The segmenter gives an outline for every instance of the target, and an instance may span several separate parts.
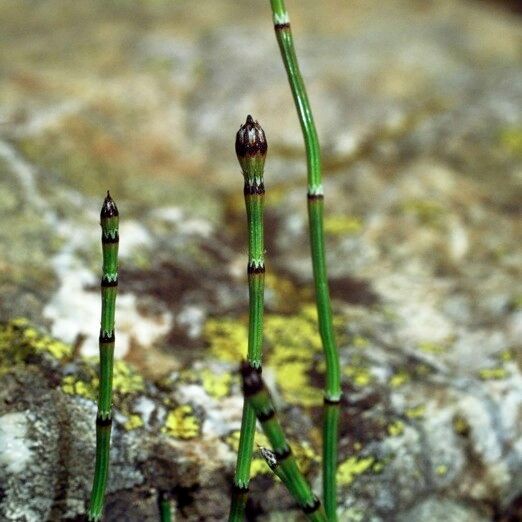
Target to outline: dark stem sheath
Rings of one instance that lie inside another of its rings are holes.
[[[317,522],[326,522],[327,518],[319,500],[312,491],[306,479],[300,471],[276,414],[274,405],[269,392],[265,385],[259,370],[253,367],[246,361],[241,368],[241,372],[243,380],[243,390],[245,398],[252,407],[263,430],[272,447],[273,451],[268,463],[274,472],[279,476],[289,492],[297,502],[309,520]]]

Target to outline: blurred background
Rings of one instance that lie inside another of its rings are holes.
[[[268,0],[11,2],[0,0],[0,219],[0,466],[5,477],[0,496],[1,520],[74,520],[82,515],[89,490],[93,464],[101,251],[98,213],[108,188],[120,209],[120,295],[118,299],[112,475],[106,520],[157,520],[157,491],[169,492],[178,520],[225,520],[242,404],[235,369],[247,346],[246,229],[241,175],[233,147],[237,129],[249,113],[263,125],[269,145],[265,174],[267,264],[265,370],[302,465],[319,492],[321,395],[324,368],[316,328],[306,213],[306,168],[302,137],[274,34]],[[322,145],[329,272],[345,390],[340,455],[340,521],[516,521],[522,518],[522,365],[521,204],[522,196],[522,35],[520,2],[447,0],[288,0],[287,6]],[[300,514],[256,458],[248,520],[300,520]]]

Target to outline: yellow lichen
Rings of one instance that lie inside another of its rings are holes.
[[[192,407],[189,405],[181,405],[169,412],[162,431],[163,432],[172,437],[184,440],[192,439],[198,436],[200,428],[200,422],[194,414]]]
[[[265,337],[268,343],[276,347],[280,344],[295,348],[296,355],[302,356],[311,350],[318,352],[322,350],[321,340],[318,331],[317,316],[317,312],[314,305],[307,305],[302,307],[298,314],[288,316],[276,314],[268,314],[265,319]]]
[[[77,395],[92,400],[96,400],[99,382],[97,376],[88,381],[81,380],[72,375],[67,375],[62,380],[61,388],[63,392],[72,395]]]
[[[205,323],[204,330],[204,336],[210,346],[210,352],[212,356],[222,361],[235,363],[245,357],[248,337],[247,336],[247,330],[246,326],[235,319],[218,318],[220,319],[210,319]]]
[[[264,458],[260,457],[253,457],[251,462],[250,477],[252,478],[259,475],[266,474],[273,474],[269,467]]]
[[[354,235],[360,232],[362,228],[362,221],[359,217],[342,215],[335,215],[331,216],[327,216],[324,221],[324,230],[326,234],[333,235]]]
[[[426,376],[430,373],[430,369],[426,364],[420,363],[421,364],[417,364],[415,368],[415,371],[418,376]]]
[[[517,295],[513,298],[511,302],[511,307],[512,305],[513,309],[517,311],[522,310],[522,293],[521,295]]]
[[[30,324],[29,323],[28,319],[27,319],[23,317],[16,317],[18,318],[14,318],[10,323],[12,325],[16,327],[23,328]]]
[[[142,376],[132,367],[127,363],[121,360],[114,360],[113,377],[113,389],[115,393],[119,393],[124,395],[139,392],[144,390],[144,381]]]
[[[413,215],[421,224],[429,226],[436,226],[440,224],[440,220],[444,213],[444,209],[438,201],[427,199],[411,199],[402,204],[401,209],[404,213]]]
[[[404,431],[405,427],[404,423],[402,421],[398,420],[387,426],[389,427],[387,429],[389,435],[392,437],[396,437],[402,435]]]
[[[201,373],[201,379],[203,387],[209,395],[217,399],[225,397],[229,394],[232,382],[232,375],[227,373],[218,374],[213,372],[208,369],[204,369]]]
[[[144,424],[143,420],[139,415],[135,414],[130,414],[125,422],[123,427],[127,430],[133,430],[143,426]]]
[[[370,342],[367,338],[360,335],[355,335],[352,341],[354,347],[358,348],[363,349],[369,346]]]
[[[340,485],[351,485],[357,476],[362,474],[371,469],[376,462],[375,458],[371,456],[367,457],[359,457],[351,456],[339,465],[337,472],[337,480]]]
[[[466,435],[469,431],[470,427],[469,424],[466,419],[459,415],[457,415],[453,420],[453,427],[456,433],[460,435]]]
[[[410,381],[410,377],[408,373],[404,370],[400,370],[392,376],[389,380],[389,385],[393,388],[398,388]]]
[[[57,359],[62,359],[68,357],[72,354],[72,350],[71,346],[57,340],[55,340],[47,336],[35,340],[33,345],[36,351],[51,353],[50,354]]]
[[[323,402],[323,395],[321,389],[312,385],[309,381],[308,373],[310,369],[310,363],[303,361],[294,361],[290,360],[285,362],[282,366],[276,367],[278,384],[283,396],[287,402],[294,404],[299,404],[305,406],[320,406]]]
[[[500,134],[500,142],[504,149],[516,155],[522,156],[522,128],[514,127],[502,130]]]
[[[320,459],[319,456],[308,442],[304,441],[298,443],[295,442],[291,444],[293,453],[302,472],[307,473],[309,469],[312,462],[319,462]]]
[[[252,460],[251,467],[250,476],[254,477],[261,474],[273,474],[263,458],[254,456]],[[225,440],[234,452],[237,453],[239,446],[240,431],[234,431],[227,436]],[[257,431],[255,433],[255,438],[254,447],[260,446],[270,448],[270,445],[268,440],[264,434]]]
[[[73,375],[65,376],[62,380],[62,390],[66,393],[73,395],[78,395],[93,400],[97,398],[99,382],[96,366],[97,364],[97,358],[85,358],[85,361],[91,363],[84,369],[87,375],[86,380]],[[144,390],[144,384],[143,377],[137,373],[137,371],[124,361],[116,360],[113,367],[113,391],[115,395],[125,395],[142,391]]]
[[[280,275],[276,275],[272,272],[270,272],[265,274],[265,287],[267,291],[273,292],[277,309],[282,312],[294,312],[295,310],[304,299],[309,299],[311,296],[311,288],[298,288],[291,280]]]
[[[434,342],[430,341],[423,341],[418,344],[419,350],[425,353],[436,355],[442,354],[446,352],[447,348],[439,343]]]
[[[380,461],[378,461],[374,463],[372,467],[372,471],[377,474],[382,472],[383,468],[384,470],[385,463]]]
[[[441,464],[437,466],[436,465],[435,472],[440,476],[445,476],[448,471],[448,467],[445,465]]]
[[[508,377],[508,373],[506,369],[501,367],[497,367],[495,368],[484,368],[479,371],[479,377],[483,380],[499,380],[504,379]]]
[[[513,360],[514,356],[514,354],[512,350],[509,349],[502,352],[501,352],[499,357],[502,362],[510,362]]]
[[[346,376],[350,378],[351,382],[356,386],[360,388],[366,386],[372,382],[373,377],[370,371],[366,368],[359,366],[355,366],[349,365],[344,368],[343,372]]]
[[[411,408],[407,409],[405,412],[406,416],[411,419],[418,419],[423,417],[426,411],[426,407],[423,405],[418,405],[418,406]]]
[[[9,322],[2,331],[0,337],[0,350],[12,350],[16,362],[21,362],[28,353],[46,353],[59,360],[68,357],[72,355],[72,347],[43,333],[38,329],[32,326],[26,318],[16,318]]]
[[[293,314],[266,314],[264,324],[264,336],[266,347],[264,358],[264,364],[275,369],[277,383],[285,400],[289,403],[308,407],[322,404],[322,390],[312,383],[310,377],[312,369],[320,373],[324,372],[324,362],[321,356],[322,350],[321,340],[317,329],[317,312],[314,304],[306,304]],[[224,361],[235,363],[244,358],[247,348],[247,330],[245,325],[234,320],[225,318],[214,318],[206,322],[204,330],[210,349],[210,355]],[[334,326],[339,329],[343,324],[343,320],[335,315]]]

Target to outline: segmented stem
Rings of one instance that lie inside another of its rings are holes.
[[[108,191],[100,214],[102,231],[103,271],[101,282],[101,325],[99,339],[100,362],[98,408],[96,423],[96,456],[95,469],[88,513],[88,520],[97,521],[102,517],[109,466],[110,454],[110,440],[112,421],[112,387],[113,361],[115,337],[114,329],[115,317],[115,305],[118,281],[118,249],[119,237],[118,233],[119,217],[118,210]]]
[[[254,368],[261,368],[262,356],[264,289],[264,237],[263,220],[264,186],[263,174],[267,148],[266,138],[260,125],[249,115],[239,130],[236,137],[236,152],[244,178],[244,194],[247,218],[248,236],[248,262],[247,267],[249,294],[249,319],[247,359]],[[244,521],[254,440],[256,415],[246,400],[243,406],[243,410],[236,467],[229,518],[230,522]]]
[[[325,257],[323,214],[323,193],[319,142],[310,105],[303,80],[301,76],[293,42],[289,19],[284,0],[271,0],[275,32],[288,78],[303,133],[306,151],[308,178],[308,208],[311,249],[319,327],[326,361],[325,406],[323,425],[323,493],[326,512],[330,521],[336,521],[336,475],[338,448],[339,408],[341,396],[340,366],[333,326]]]
[[[291,493],[308,519],[314,522],[323,522],[327,520],[324,510],[320,506],[320,501],[315,496],[315,503],[308,505],[305,498],[299,496],[299,491],[292,491],[293,483],[288,478],[283,465],[281,465],[275,453],[265,448],[260,448],[260,452],[267,463],[276,476],[278,476],[283,483]]]
[[[255,412],[257,418],[261,424],[262,428],[272,447],[273,453],[269,455],[265,452],[264,457],[271,456],[268,462],[273,471],[280,477],[290,493],[310,520],[318,522],[326,522],[327,518],[320,501],[313,493],[306,479],[301,473],[276,415],[275,408],[269,392],[265,385],[261,375],[261,370],[251,366],[248,362],[244,362],[241,367],[241,371],[243,382],[243,391],[246,399]]]

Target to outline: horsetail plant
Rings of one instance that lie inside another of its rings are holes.
[[[265,385],[261,375],[261,370],[250,365],[248,361],[244,361],[241,365],[241,372],[244,396],[246,401],[254,411],[274,452],[262,452],[270,467],[286,486],[289,492],[297,502],[310,521],[317,522],[327,522],[326,515],[320,501],[313,493],[307,481],[300,471],[277,417],[272,399],[268,390]]]
[[[309,101],[299,67],[292,36],[289,19],[284,0],[270,0],[276,36],[294,100],[304,138],[307,161],[309,230],[319,327],[326,363],[326,380],[324,393],[323,444],[323,498],[329,521],[336,522],[336,473],[338,453],[340,402],[342,393],[341,386],[339,357],[333,327],[325,254],[323,215],[324,202],[322,182],[319,141]]]
[[[247,218],[248,236],[248,262],[247,267],[249,294],[249,320],[247,360],[252,367],[260,370],[262,361],[264,286],[264,234],[263,225],[264,181],[263,177],[267,146],[265,134],[258,122],[248,115],[245,124],[241,126],[236,135],[235,150],[244,176],[244,194]],[[229,517],[230,522],[244,521],[244,517],[249,483],[256,422],[255,414],[248,402],[244,401],[237,459]]]
[[[109,467],[110,453],[110,441],[112,421],[112,393],[113,361],[115,337],[114,329],[115,317],[115,305],[117,292],[118,278],[119,213],[115,203],[108,192],[101,210],[103,266],[103,273],[101,281],[101,325],[99,339],[100,362],[98,408],[96,420],[96,454],[95,469],[88,513],[88,520],[97,522],[102,516]]]

